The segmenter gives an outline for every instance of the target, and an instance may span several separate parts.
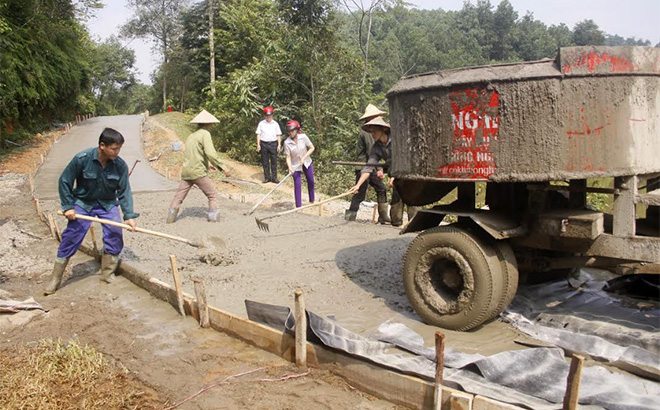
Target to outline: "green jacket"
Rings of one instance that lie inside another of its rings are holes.
[[[76,204],[87,211],[91,210],[97,202],[107,211],[119,204],[125,220],[137,218],[140,214],[134,213],[132,193],[129,182],[128,167],[124,160],[118,156],[115,160],[107,162],[105,168],[101,165],[98,155],[98,147],[93,147],[77,153],[60,175],[58,187],[62,211],[73,209]]]
[[[209,171],[209,162],[219,169],[223,170],[225,169],[219,159],[213,144],[210,132],[200,128],[188,137],[185,144],[184,161],[180,176],[184,180],[194,180],[208,175]]]

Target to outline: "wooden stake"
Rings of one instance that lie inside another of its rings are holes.
[[[37,198],[33,198],[34,203],[35,205],[36,211],[39,217],[41,222],[44,222],[44,217],[41,210],[39,201]]]
[[[47,220],[48,226],[52,236],[56,239],[57,239],[57,236],[55,232],[54,223],[54,221],[51,213],[47,214]]]
[[[56,220],[53,218],[55,232],[56,234],[56,238],[60,243],[62,240],[62,238],[61,231],[58,224],[57,220]]]
[[[323,205],[321,205],[323,204],[319,205],[319,211],[318,215],[321,216],[323,215]]]
[[[175,287],[176,292],[179,311],[182,316],[185,316],[184,304],[183,303],[182,287],[179,274],[176,263],[176,255],[170,255],[169,258],[170,258]]]
[[[442,403],[442,390],[443,382],[444,360],[445,336],[442,332],[438,331],[435,334],[436,358],[435,390],[434,391],[434,410],[440,410]]]
[[[94,258],[96,258],[99,254],[96,241],[94,228],[93,225],[90,225],[90,234],[92,242],[93,248]]]
[[[372,223],[376,223],[376,219],[377,211],[378,203],[374,204],[372,214]]]
[[[563,406],[563,410],[574,410],[578,408],[579,392],[581,380],[581,373],[584,361],[584,357],[575,354],[572,359],[567,380],[567,388],[564,399]]]
[[[30,192],[33,197],[34,195],[34,176],[31,172],[29,175],[29,182]]]
[[[202,328],[206,328],[210,327],[210,323],[208,307],[206,299],[205,287],[203,282],[201,278],[193,278],[194,286],[197,302],[198,311],[199,317],[199,321]]]
[[[295,355],[296,365],[300,367],[306,367],[307,365],[306,349],[307,341],[307,336],[306,332],[307,328],[307,322],[305,310],[305,307],[302,290],[299,289],[294,292],[295,298]]]

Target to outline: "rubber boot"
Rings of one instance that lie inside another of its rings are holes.
[[[414,217],[418,211],[419,211],[420,207],[414,206],[408,206],[407,208],[408,222],[410,222]]]
[[[69,258],[56,258],[51,278],[49,282],[44,291],[44,295],[47,296],[54,293],[59,289],[62,279],[64,272],[69,261]]]
[[[178,214],[179,210],[178,208],[169,208],[168,210],[168,214],[167,218],[166,223],[174,223]]]
[[[208,221],[211,222],[216,222],[218,221],[219,209],[209,209],[208,212]]]
[[[114,274],[119,264],[119,255],[112,255],[104,253],[101,260],[101,280],[107,283],[112,283],[115,278]]]
[[[388,205],[385,201],[384,203],[378,203],[378,223],[381,224],[389,224],[391,223],[391,219],[388,215]]]
[[[403,209],[404,205],[402,201],[398,202],[398,203],[390,205],[390,214],[391,222],[392,226],[398,227],[402,225],[403,221]]]
[[[346,210],[345,213],[345,220],[348,221],[356,221],[357,215],[357,211]]]

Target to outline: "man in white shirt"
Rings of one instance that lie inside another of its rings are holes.
[[[260,122],[256,130],[257,142],[257,151],[261,153],[262,164],[264,173],[264,178],[263,183],[273,182],[278,184],[277,171],[277,156],[281,149],[281,130],[279,124],[273,120],[273,108],[269,106],[264,108],[265,119]]]

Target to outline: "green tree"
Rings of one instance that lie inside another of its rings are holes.
[[[0,4],[0,138],[22,129],[27,131],[40,129],[52,121],[61,121],[70,117],[88,101],[83,96],[89,86],[89,48],[91,43],[85,29],[75,17],[76,9],[70,0],[2,0]]]
[[[134,68],[135,58],[134,51],[123,47],[116,36],[112,36],[96,47],[92,55],[91,74],[91,90],[97,101],[97,113],[103,115],[114,115],[128,111],[129,103],[128,90],[136,84]]]
[[[508,0],[502,0],[499,4],[493,16],[493,31],[495,35],[492,41],[490,59],[494,61],[512,61],[518,59],[518,54],[514,50],[514,44],[516,37],[515,33],[519,27],[517,23],[518,18],[518,14],[513,8]],[[528,24],[533,23],[533,18],[529,14],[524,21]]]
[[[588,19],[577,23],[573,30],[573,41],[577,46],[598,45],[605,45],[605,38],[604,34],[593,20]]]
[[[163,59],[161,67],[161,78],[163,110],[167,108],[169,58],[180,32],[180,22],[179,17],[187,4],[187,0],[127,0],[127,4],[135,11],[131,18],[121,27],[121,34],[127,37],[146,38],[153,40]]]

